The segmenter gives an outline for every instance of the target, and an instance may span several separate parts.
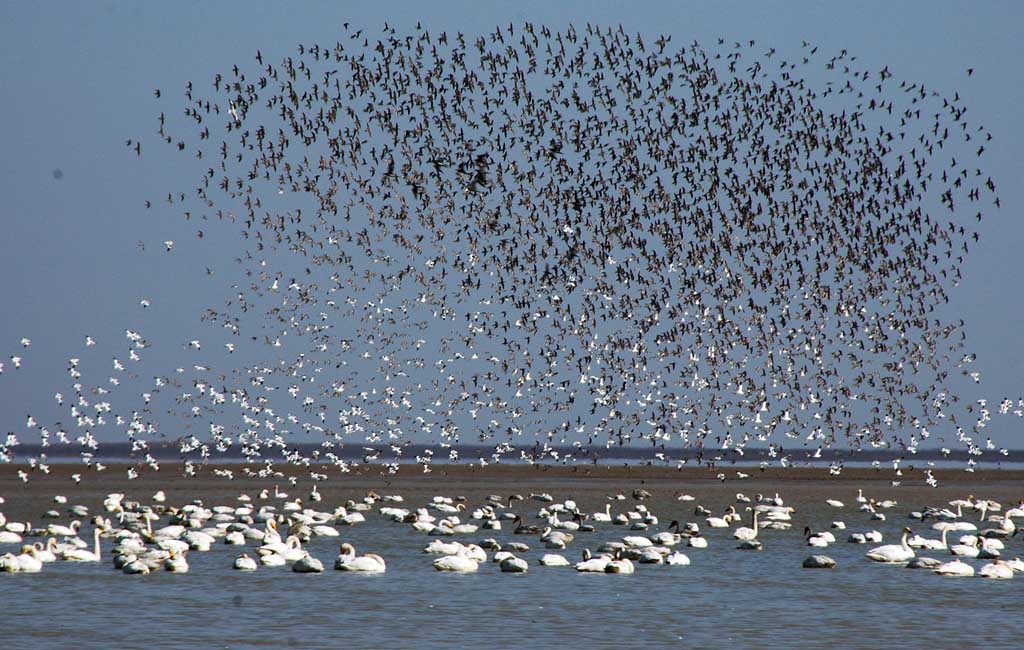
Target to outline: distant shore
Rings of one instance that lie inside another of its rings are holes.
[[[287,482],[287,477],[295,476],[301,483],[311,483],[310,471],[327,475],[330,482],[353,480],[437,479],[558,480],[621,480],[698,481],[721,482],[724,474],[725,481],[739,486],[748,482],[779,481],[900,481],[904,484],[925,484],[926,476],[921,467],[904,467],[900,477],[888,466],[877,469],[869,467],[845,467],[840,475],[831,475],[826,467],[767,468],[726,466],[712,468],[702,467],[615,466],[599,465],[499,464],[482,467],[465,464],[435,464],[427,474],[419,464],[400,465],[396,474],[390,474],[379,465],[361,465],[344,474],[334,466],[325,464],[302,467],[280,464],[274,467],[285,476],[263,478],[246,476],[242,471],[245,466],[255,470],[260,467],[236,463],[197,465],[198,475],[190,478],[182,476],[182,466],[178,463],[163,463],[160,472],[125,463],[108,463],[102,473],[80,464],[58,463],[49,466],[49,475],[20,464],[0,465],[0,483],[8,485],[13,481],[21,483],[17,471],[28,471],[30,481],[55,482],[70,481],[73,474],[80,474],[83,481],[128,482],[127,473],[132,466],[140,470],[140,475],[134,482],[145,483],[167,481],[233,482],[214,474],[214,470],[227,470],[233,472],[234,482],[273,484]],[[932,474],[939,482],[972,483],[1024,481],[1024,469],[1006,469],[986,468],[968,472],[961,468],[932,468]]]

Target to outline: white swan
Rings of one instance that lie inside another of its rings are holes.
[[[500,571],[506,573],[526,573],[528,570],[528,563],[524,560],[515,556],[511,556],[502,560],[499,565]]]
[[[152,571],[147,564],[134,556],[130,556],[132,559],[122,566],[122,572],[128,575],[146,575]]]
[[[822,548],[826,547],[831,543],[835,543],[835,537],[831,532],[825,531],[812,534],[810,527],[805,527],[804,534],[808,545],[810,546]]]
[[[995,560],[994,562],[984,565],[979,569],[978,574],[980,577],[994,579],[1009,579],[1014,577],[1014,571],[1010,565],[1000,560]]]
[[[1002,563],[1010,566],[1013,571],[1018,572],[1024,572],[1024,560],[1021,560],[1018,556],[1010,560],[1001,560]]]
[[[20,572],[20,562],[17,557],[13,553],[7,552],[0,556],[0,572],[11,573]]]
[[[341,545],[340,550],[340,554],[336,560],[334,566],[336,570],[355,572],[372,573],[384,573],[386,570],[386,564],[382,557],[376,554],[369,554],[362,556],[356,556],[355,549],[351,544],[346,543]]]
[[[915,556],[915,552],[907,543],[908,536],[913,532],[908,528],[904,528],[900,545],[892,544],[880,546],[870,550],[865,556],[869,559],[877,562],[888,563],[901,563],[906,562]]]
[[[606,504],[604,512],[596,512],[591,515],[591,517],[594,521],[599,522],[610,523],[612,519],[610,512],[611,507],[610,503]]]
[[[477,561],[463,554],[447,555],[434,560],[432,565],[436,570],[441,571],[462,573],[477,572],[479,565]]]
[[[570,563],[564,556],[556,554],[545,554],[539,559],[539,564],[543,566],[570,566]]]
[[[605,573],[622,574],[632,574],[635,572],[635,568],[631,560],[618,557],[609,561],[605,567]]]
[[[730,525],[733,513],[735,515],[735,507],[729,506],[726,513],[721,517],[709,517],[705,520],[707,525],[712,528],[726,528]]]
[[[34,545],[26,545],[21,549],[22,553],[15,558],[19,565],[18,572],[29,573],[37,573],[42,570],[43,562],[38,556],[38,552]]]
[[[977,542],[973,544],[957,544],[949,547],[951,554],[958,556],[974,558],[978,558],[981,548],[981,542]]]
[[[17,533],[6,530],[0,532],[0,544],[17,544],[23,542],[22,536]]]
[[[734,532],[733,537],[738,540],[745,541],[756,539],[758,527],[758,511],[747,507],[747,510],[752,510],[752,528],[743,527],[737,528]]]
[[[78,535],[78,531],[81,526],[81,521],[75,520],[68,526],[53,524],[48,525],[46,531],[48,535],[73,537]]]
[[[312,528],[313,535],[318,536],[339,537],[340,533],[337,529],[328,525],[317,525]]]
[[[584,549],[582,553],[582,561],[574,565],[577,572],[604,573],[607,566],[611,558],[604,555],[593,557],[589,549]]]
[[[308,551],[303,551],[303,556],[292,565],[292,571],[298,573],[319,573],[323,572],[324,568],[321,561],[311,556]]]
[[[975,574],[974,568],[970,565],[965,563],[958,559],[942,564],[932,571],[940,575],[962,577],[969,577]]]
[[[253,571],[257,570],[258,566],[255,560],[246,554],[244,553],[236,558],[233,563],[233,569],[245,571]]]
[[[916,556],[909,561],[906,565],[906,568],[913,569],[934,569],[941,565],[941,561],[934,558],[920,556]]]
[[[287,565],[287,561],[284,557],[277,553],[272,551],[260,551],[260,562],[265,566],[273,567]]]
[[[284,543],[280,542],[262,545],[258,550],[261,552],[269,552],[279,555],[289,562],[294,562],[304,557],[305,551],[302,549],[300,540],[294,535],[290,535]]]
[[[462,544],[458,542],[445,543],[440,540],[433,540],[428,546],[423,549],[423,552],[432,554],[451,555],[455,555],[461,552],[464,548]]]
[[[354,512],[345,515],[337,519],[337,522],[346,525],[350,526],[365,522],[365,517],[359,512]]]
[[[929,550],[944,550],[948,548],[947,537],[949,529],[943,529],[941,535],[941,539],[937,540],[925,538],[921,538],[920,536],[915,536],[918,540],[909,540],[908,545]]]
[[[97,528],[94,529],[94,549],[92,552],[82,549],[68,549],[62,552],[61,557],[64,561],[87,562],[99,562],[101,559],[100,530]]]
[[[49,538],[45,545],[38,543],[34,544],[37,550],[37,557],[44,562],[53,562],[57,560],[56,551],[57,547],[57,543],[55,539]]]
[[[654,542],[647,537],[639,536],[627,536],[622,538],[623,543],[628,547],[633,548],[647,548],[653,546]]]
[[[755,509],[754,514],[754,521],[753,534],[749,535],[745,540],[744,538],[737,547],[738,550],[756,550],[758,551],[763,550],[763,545],[761,541],[757,539],[758,528],[756,521],[757,512]]]
[[[687,566],[691,564],[690,559],[683,553],[676,551],[664,557],[664,563],[673,566]]]
[[[836,564],[835,560],[829,556],[821,555],[811,555],[803,561],[802,568],[834,568]]]
[[[185,552],[171,552],[170,557],[164,560],[163,567],[167,572],[181,573],[186,573],[190,569],[185,556]]]

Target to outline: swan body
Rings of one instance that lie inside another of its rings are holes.
[[[969,577],[975,575],[975,570],[971,565],[967,564],[958,559],[942,564],[932,571],[939,575],[959,577]]]
[[[921,556],[916,556],[907,563],[906,568],[913,569],[935,569],[943,563],[939,560],[934,558]]]
[[[480,564],[475,560],[462,554],[458,555],[447,555],[437,559],[431,564],[435,569],[439,571],[462,573],[476,572]]]
[[[386,570],[386,564],[382,557],[376,554],[369,554],[362,556],[356,556],[355,549],[351,544],[346,543],[341,545],[340,550],[340,554],[336,560],[334,566],[336,570],[367,573],[384,573]]]
[[[1024,572],[1024,561],[1016,557],[1011,560],[1003,560],[1002,562],[1007,565],[1010,566],[1013,571],[1018,572]]]
[[[603,555],[593,557],[588,549],[584,549],[582,553],[582,561],[575,564],[575,569],[579,572],[604,573],[607,566],[611,559],[611,557]]]
[[[683,553],[676,551],[664,557],[664,564],[672,566],[687,566],[691,564],[690,559]]]
[[[189,571],[189,566],[184,553],[172,552],[170,556],[164,561],[163,566],[164,570],[174,573],[185,573]]]
[[[957,544],[949,547],[951,554],[958,556],[974,558],[979,557],[980,549],[978,545],[970,544]]]
[[[152,571],[147,564],[137,559],[133,559],[122,566],[121,570],[125,575],[147,575]]]
[[[870,550],[866,555],[867,558],[873,561],[884,563],[900,563],[907,562],[915,556],[913,549],[907,544],[908,535],[912,533],[909,528],[904,528],[901,544],[893,544],[880,546]]]
[[[282,566],[287,564],[287,560],[279,554],[274,552],[265,552],[260,554],[260,561],[262,565],[271,567],[278,566]]]
[[[610,523],[612,521],[612,517],[610,513],[611,504],[606,504],[604,512],[596,512],[591,515],[591,517],[594,521],[606,523]]]
[[[528,570],[528,563],[524,560],[514,556],[503,559],[499,564],[500,571],[506,573],[526,573]]]
[[[635,568],[632,562],[628,559],[613,559],[608,562],[604,570],[605,573],[620,574],[632,574],[635,572]]]
[[[23,540],[21,535],[11,531],[5,530],[0,532],[0,544],[17,544],[22,542]]]
[[[629,554],[629,558],[637,560],[641,564],[664,564],[664,557],[658,548],[654,547],[649,547],[651,548],[644,549],[638,553],[635,551]]]
[[[342,524],[350,526],[365,522],[365,517],[359,512],[353,512],[341,517],[337,521]]]
[[[570,566],[570,563],[564,556],[556,554],[545,554],[539,559],[539,564],[543,566]]]
[[[35,546],[27,545],[22,548],[22,553],[15,557],[18,567],[17,571],[24,573],[37,573],[41,571],[43,566],[43,562],[38,556],[38,552]]]
[[[51,538],[47,540],[45,546],[39,542],[35,546],[37,550],[37,557],[44,562],[53,562],[57,560],[57,557],[55,551],[57,548],[57,543],[55,539]]]
[[[756,539],[758,530],[758,511],[754,509],[752,516],[752,527],[742,527],[735,529],[733,536],[735,540],[747,541]]]
[[[94,531],[94,551],[89,551],[82,549],[67,549],[61,553],[61,559],[66,561],[85,562],[99,562],[101,558],[100,531],[97,527]]]
[[[81,524],[78,520],[74,521],[68,526],[53,524],[48,525],[46,529],[46,534],[53,536],[66,536],[70,537],[77,536]]]
[[[1014,571],[1007,563],[997,560],[995,562],[984,565],[979,569],[978,574],[980,577],[994,579],[1009,579],[1014,577]]]
[[[432,554],[451,555],[456,555],[463,549],[463,545],[457,542],[446,543],[439,540],[434,540],[426,547],[425,547],[423,552]]]
[[[304,555],[292,565],[292,571],[298,573],[322,573],[324,569],[323,565],[321,561],[309,555],[308,551],[304,551]]]
[[[829,556],[821,555],[811,555],[803,561],[802,568],[834,568],[836,564],[835,560]]]
[[[634,548],[647,548],[653,546],[654,544],[649,538],[641,536],[627,536],[623,538],[623,542],[627,547]]]
[[[0,556],[0,572],[11,573],[20,572],[20,562],[17,556],[9,552]]]
[[[232,569],[246,571],[253,571],[257,570],[258,566],[257,562],[252,558],[246,554],[243,553],[234,560]]]

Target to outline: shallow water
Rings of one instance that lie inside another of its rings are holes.
[[[231,562],[241,549],[219,544],[209,553],[190,552],[190,573],[125,576],[111,567],[109,555],[99,564],[48,563],[41,574],[0,574],[6,647],[161,648],[511,647],[553,645],[590,648],[671,647],[876,648],[901,643],[912,646],[1019,648],[1024,625],[1018,615],[1024,575],[1009,581],[943,578],[928,572],[872,563],[863,558],[869,546],[845,543],[848,533],[878,528],[892,544],[904,524],[937,539],[930,526],[906,519],[907,512],[972,493],[1011,504],[1024,493],[1019,483],[993,481],[983,485],[893,489],[882,481],[866,484],[869,496],[899,500],[882,523],[856,511],[856,484],[836,481],[750,482],[739,483],[646,481],[655,498],[643,503],[662,519],[648,534],[664,529],[671,519],[699,522],[709,542],[709,549],[679,548],[693,560],[690,567],[638,565],[635,575],[594,575],[535,564],[547,550],[533,538],[511,534],[511,527],[454,537],[466,542],[487,538],[530,543],[529,574],[502,574],[495,563],[482,564],[478,574],[458,575],[435,572],[422,549],[432,538],[368,512],[366,524],[340,528],[343,538],[316,538],[306,547],[328,567],[322,575],[300,575],[283,568],[261,568],[254,573],[232,571]],[[639,486],[604,480],[403,480],[377,490],[405,496],[405,508],[423,504],[434,494],[466,495],[472,507],[488,494],[550,492],[559,499],[574,498],[585,512],[603,510],[607,494]],[[696,502],[719,512],[734,501],[737,488],[749,494],[780,492],[796,510],[791,531],[763,531],[764,552],[737,551],[730,531],[707,528],[692,512]],[[1,484],[8,502],[0,507],[11,518],[33,515],[39,527],[57,485],[17,492],[17,485]],[[370,576],[331,571],[340,539],[354,544],[359,553],[377,552],[388,560],[387,574]],[[200,496],[207,506],[232,503],[238,484],[206,482],[186,490],[187,483],[177,482],[168,491],[168,505]],[[597,533],[579,533],[564,554],[574,562],[582,549],[637,532],[601,523]],[[369,484],[329,482],[321,486],[323,511],[364,494]],[[810,549],[800,534],[805,523],[822,530],[837,518],[848,524],[828,549]],[[98,513],[105,486],[96,484],[59,490]],[[799,564],[812,552],[830,555],[840,563],[836,570],[805,570]],[[1010,538],[1004,558],[1024,554],[1020,538]],[[513,505],[517,512],[534,514],[543,504],[530,500]],[[612,502],[613,514],[633,507],[634,500]],[[842,511],[823,504],[827,497],[845,501]],[[698,498],[689,504],[674,498],[682,490]],[[148,487],[129,496],[148,499]]]

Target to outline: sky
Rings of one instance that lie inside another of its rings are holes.
[[[766,47],[797,48],[804,39],[834,51],[846,48],[871,70],[888,65],[897,77],[919,81],[948,95],[958,91],[969,109],[968,118],[992,131],[986,162],[1002,198],[1002,210],[988,210],[981,237],[964,264],[962,285],[951,292],[951,310],[967,321],[967,349],[977,352],[982,392],[992,399],[1024,397],[1024,317],[1018,284],[1024,276],[1024,223],[1021,219],[1024,131],[1019,118],[1024,92],[1019,26],[1024,23],[1024,4],[1018,2],[708,3],[660,2],[631,4],[627,10],[618,2],[525,2],[486,6],[468,2],[414,2],[316,2],[277,4],[256,2],[78,3],[0,2],[0,141],[5,155],[0,156],[0,362],[0,432],[23,431],[27,413],[47,422],[61,417],[52,394],[67,387],[67,359],[92,355],[99,364],[127,355],[126,328],[172,344],[152,353],[170,367],[178,363],[182,345],[198,327],[202,309],[223,300],[225,282],[207,275],[206,267],[227,249],[216,233],[198,242],[176,212],[143,209],[143,202],[174,188],[192,188],[196,176],[186,158],[146,150],[140,162],[124,143],[155,129],[155,87],[179,95],[188,79],[206,86],[213,69],[251,61],[258,48],[271,61],[292,53],[299,42],[335,42],[343,22],[378,29],[386,22],[403,31],[421,21],[427,29],[483,33],[497,25],[527,20],[556,28],[589,22],[653,35],[670,33],[676,41],[755,40]],[[994,422],[989,434],[1001,447],[1024,448],[1013,419]],[[23,356],[23,369],[12,372],[11,355]],[[179,242],[172,255],[164,254],[164,240]],[[19,345],[22,336],[33,340],[28,350]],[[86,334],[98,343],[86,349]]]

